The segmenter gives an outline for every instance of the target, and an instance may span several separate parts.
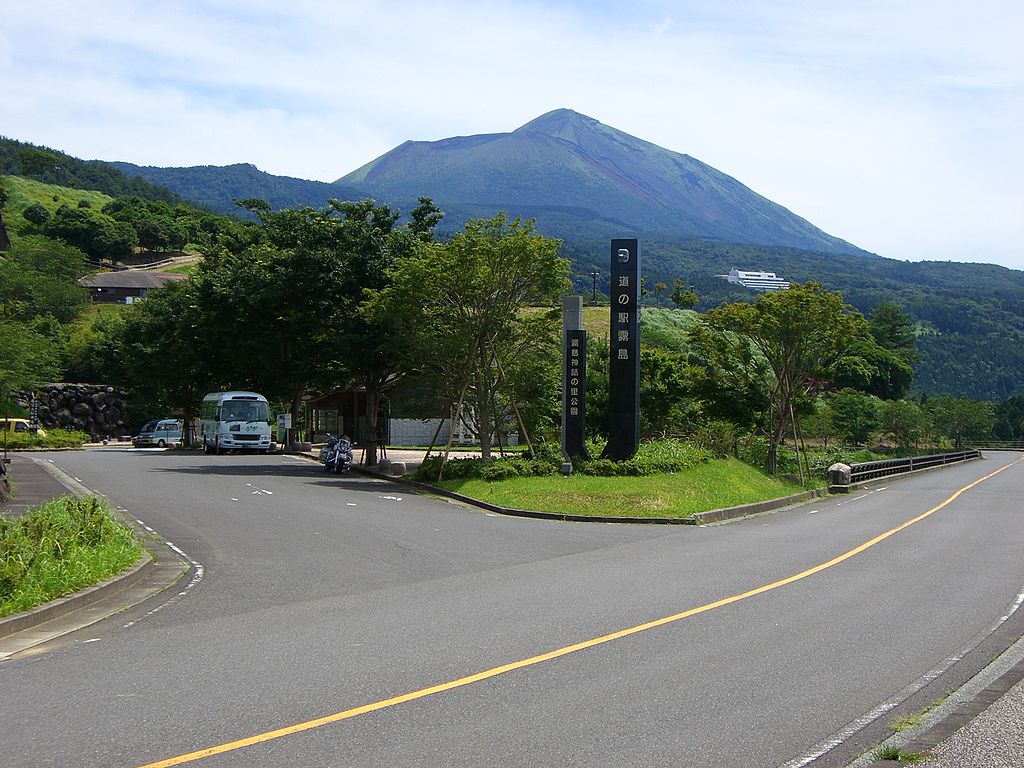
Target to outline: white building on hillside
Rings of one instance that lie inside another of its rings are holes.
[[[790,286],[790,282],[776,276],[775,272],[752,271],[740,270],[733,268],[728,275],[717,275],[722,279],[734,284],[759,291],[770,291],[787,290]]]

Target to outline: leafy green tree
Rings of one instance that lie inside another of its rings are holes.
[[[658,349],[642,348],[640,359],[640,433],[645,437],[665,435],[680,435],[689,433],[700,418],[700,409],[691,396],[690,380],[687,375],[689,367],[685,358],[678,354]]]
[[[820,397],[815,401],[813,410],[804,416],[800,423],[803,436],[821,439],[823,443],[823,447],[827,448],[829,443],[837,434],[837,430],[834,419],[834,412],[824,397]]]
[[[915,362],[918,357],[915,351],[915,340],[913,320],[897,305],[892,302],[883,302],[875,307],[869,314],[869,327],[873,338],[883,348],[898,353],[902,359],[909,363]]]
[[[262,327],[265,348],[283,350],[286,343],[292,363],[281,367],[283,375],[293,377],[298,393],[291,398],[296,409],[302,392],[309,386],[329,387],[352,381],[362,385],[365,392],[367,433],[365,461],[376,463],[378,401],[399,380],[398,353],[400,342],[386,317],[372,322],[358,311],[366,291],[382,289],[390,282],[389,271],[396,260],[432,238],[432,230],[442,213],[425,197],[412,213],[409,225],[398,225],[399,213],[369,200],[354,202],[331,201],[326,208],[273,211],[264,201],[248,200],[242,204],[260,219],[262,244],[243,248],[242,254],[278,254],[255,262],[272,265],[278,278],[250,289],[272,306],[290,306],[295,313],[282,314],[272,328]]]
[[[139,302],[126,309],[121,322],[106,327],[105,346],[96,352],[111,354],[111,359],[104,361],[104,372],[120,370],[133,401],[143,401],[154,407],[181,410],[186,424],[190,424],[205,393],[220,386],[222,370],[214,365],[227,356],[231,363],[242,363],[229,358],[230,347],[218,347],[219,338],[211,332],[211,316],[199,302],[199,289],[189,281],[168,283],[158,290],[151,291],[144,302]]]
[[[833,376],[836,365],[850,354],[851,345],[867,335],[867,325],[862,315],[844,303],[841,295],[827,291],[819,284],[794,285],[788,290],[763,294],[755,304],[728,304],[710,311],[703,317],[711,329],[728,332],[747,339],[765,361],[768,374],[769,410],[768,426],[769,444],[765,467],[772,474],[776,472],[778,447],[782,442],[787,426]]]
[[[865,337],[851,344],[848,356],[835,367],[834,381],[837,386],[855,388],[887,400],[901,399],[909,390],[913,381],[913,367],[900,353],[883,347],[870,337]]]
[[[95,260],[108,259],[115,261],[121,261],[133,254],[137,241],[137,235],[131,226],[122,222],[118,222],[106,215],[86,209],[61,206],[56,212],[43,226],[43,231],[48,237],[60,239],[69,244],[78,248]]]
[[[960,449],[965,441],[991,439],[995,418],[994,406],[990,403],[945,395],[929,399],[928,410],[936,430],[953,441],[956,448]]]
[[[27,220],[38,227],[44,226],[48,220],[52,217],[48,209],[40,203],[35,202],[24,209],[22,216]]]
[[[671,299],[678,309],[692,309],[697,306],[699,299],[698,294],[690,287],[685,286],[680,278],[676,278],[674,282],[674,288],[671,294]]]
[[[881,429],[890,436],[900,448],[906,448],[916,444],[918,440],[926,434],[931,426],[929,418],[923,409],[913,401],[905,400],[890,400],[883,403],[881,409]]]
[[[845,443],[862,445],[868,442],[872,434],[880,428],[880,402],[878,398],[850,388],[844,388],[830,395],[827,400],[832,416],[832,423],[837,433]]]
[[[78,250],[63,243],[36,236],[22,237],[0,260],[0,315],[28,322],[41,317],[51,317],[61,323],[69,323],[76,319],[88,303],[88,292],[76,282],[86,271],[85,256]]]
[[[0,401],[7,401],[12,392],[32,390],[58,377],[60,351],[49,336],[33,328],[31,324],[0,316],[0,336],[2,340],[3,352],[0,356]]]
[[[996,422],[992,432],[997,440],[1008,441],[1017,441],[1024,440],[1024,395],[1015,395],[995,405],[995,414]]]
[[[472,220],[446,244],[419,242],[410,255],[397,261],[390,286],[372,293],[366,315],[376,324],[386,323],[402,332],[406,368],[427,370],[444,386],[452,402],[466,402],[472,410],[484,457],[491,456],[491,438],[510,406],[517,405],[509,399],[514,390],[508,383],[508,373],[513,363],[542,335],[550,331],[550,318],[522,311],[529,304],[550,304],[569,288],[567,261],[558,256],[558,242],[535,233],[532,222],[509,221],[503,213],[486,220]]]

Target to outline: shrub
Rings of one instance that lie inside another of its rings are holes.
[[[47,432],[45,436],[23,432],[9,432],[7,436],[7,448],[17,449],[36,448],[42,449],[65,448],[78,448],[91,439],[88,434],[80,431],[67,431],[59,429],[54,429]],[[4,438],[0,437],[0,442]]]
[[[660,440],[642,443],[636,455],[628,461],[617,462],[600,458],[574,464],[574,471],[586,475],[609,476],[642,476],[681,471],[709,460],[713,456],[709,450],[677,440]],[[545,476],[557,474],[560,470],[561,453],[548,450],[539,458],[499,458],[488,461],[479,458],[451,460],[444,466],[443,480],[483,479],[489,481],[498,481],[516,477]],[[442,457],[438,456],[425,460],[415,473],[414,478],[424,482],[437,482]],[[592,457],[600,452],[596,445],[590,445]]]
[[[709,451],[717,458],[721,458],[735,454],[738,438],[736,426],[730,422],[722,420],[714,420],[699,426],[692,439],[693,443]]]

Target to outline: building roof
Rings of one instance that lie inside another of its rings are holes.
[[[187,275],[138,270],[125,270],[112,272],[102,272],[81,278],[78,282],[82,285],[89,288],[130,289],[148,289],[157,288],[169,281],[179,281],[188,279]]]

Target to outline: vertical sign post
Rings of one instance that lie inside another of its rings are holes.
[[[573,459],[590,459],[584,444],[585,426],[586,331],[582,330],[582,296],[565,296],[563,300],[563,380],[562,448],[565,461],[563,472],[570,472]]]
[[[632,458],[639,445],[639,384],[640,316],[639,311],[640,289],[640,253],[638,239],[613,239],[611,243],[611,252],[609,398],[609,440],[603,454],[605,458],[620,461]]]

